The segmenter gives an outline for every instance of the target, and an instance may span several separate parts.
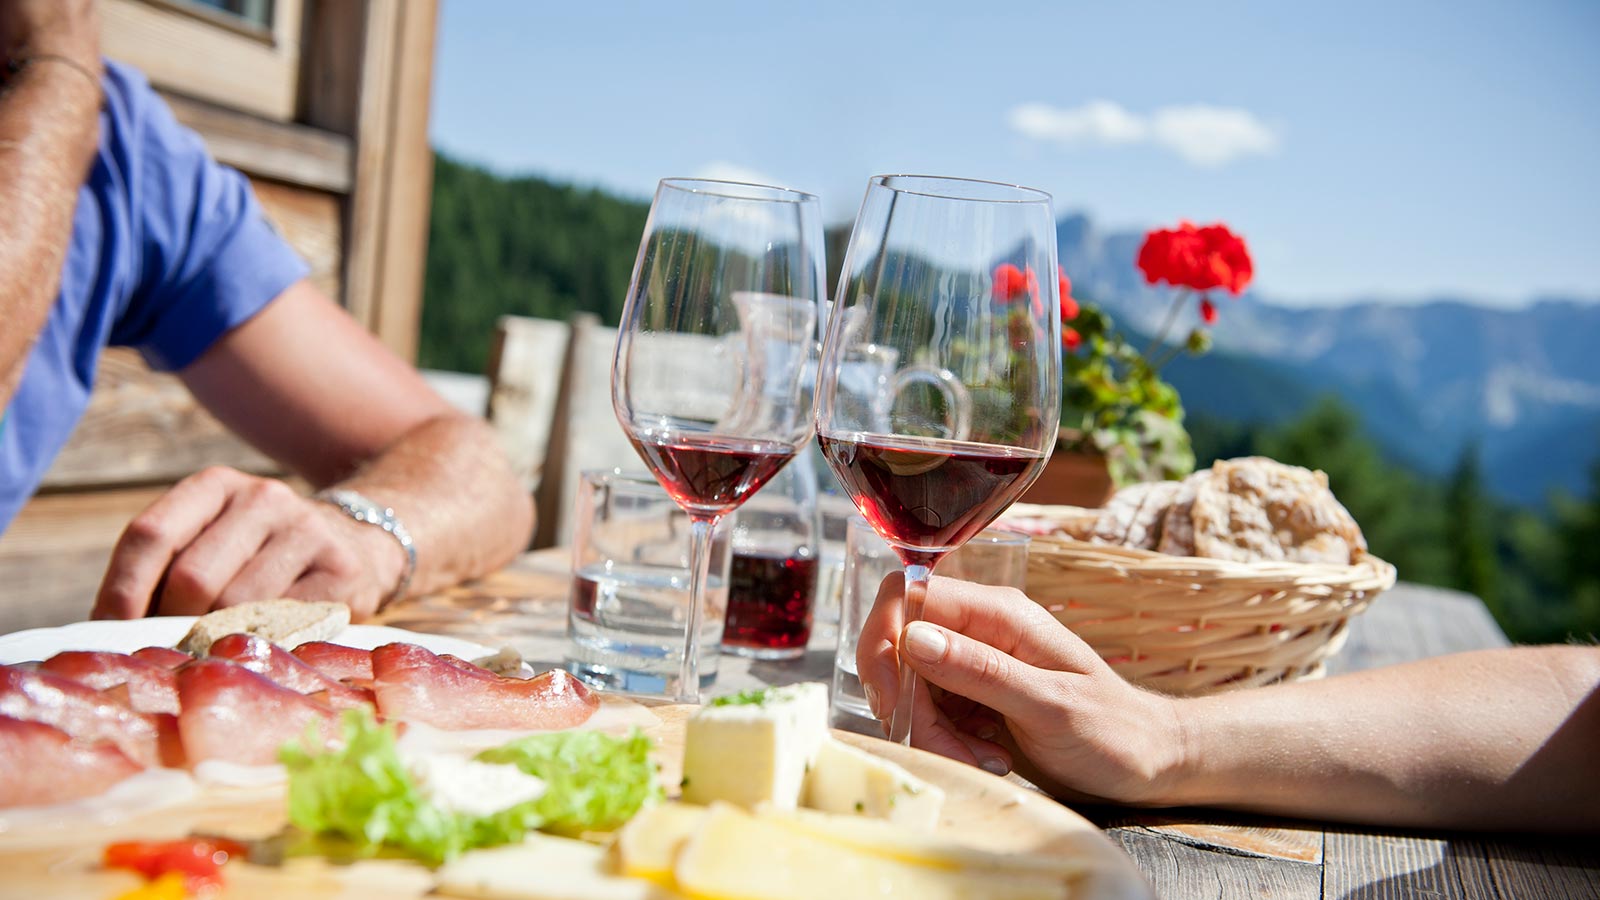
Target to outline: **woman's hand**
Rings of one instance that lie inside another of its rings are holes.
[[[919,690],[913,715],[913,745],[1001,773],[1013,764],[1004,744],[1013,742],[1032,765],[1031,777],[1043,776],[1050,788],[1082,798],[1131,803],[1158,802],[1166,774],[1178,770],[1183,735],[1171,699],[1135,688],[1110,669],[1088,645],[1020,591],[934,577],[927,593],[924,621],[902,628],[903,577],[895,573],[886,578],[864,627],[856,658],[864,689],[876,715],[883,719],[893,710],[898,694],[897,659],[901,652],[923,679],[947,693],[937,704],[928,691]]]

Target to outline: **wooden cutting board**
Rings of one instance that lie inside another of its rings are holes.
[[[142,883],[136,875],[99,869],[102,847],[115,840],[171,840],[199,831],[251,839],[277,834],[287,822],[282,787],[212,790],[185,804],[137,814],[115,824],[76,822],[0,834],[0,898],[77,898],[107,900]],[[971,767],[944,758],[859,735],[835,731],[837,738],[896,762],[946,791],[947,800],[937,833],[968,845],[989,850],[1074,855],[1092,864],[1092,873],[1077,882],[1077,900],[1144,900],[1155,896],[1129,858],[1087,820],[1048,798]],[[317,900],[380,898],[404,900],[429,894],[434,884],[429,869],[410,861],[378,859],[342,863],[323,858],[297,858],[278,866],[231,862],[225,870],[227,898]],[[680,780],[684,723],[693,707],[663,705],[652,710],[661,721],[647,730],[656,740],[662,780],[672,794]]]

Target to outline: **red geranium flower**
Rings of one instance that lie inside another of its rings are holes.
[[[1149,232],[1139,252],[1137,263],[1148,283],[1165,282],[1176,287],[1186,287],[1199,291],[1223,288],[1236,295],[1243,291],[1253,277],[1253,266],[1245,242],[1221,222],[1198,228],[1185,220],[1174,229],[1156,229]]]
[[[1033,315],[1037,318],[1042,318],[1044,314],[1044,308],[1040,294],[1038,277],[1032,267],[1027,265],[1024,269],[1024,285],[1029,297]]]
[[[1217,309],[1210,299],[1206,297],[1202,297],[1199,302],[1199,313],[1202,320],[1207,326],[1214,325],[1218,317]]]
[[[1062,339],[1063,346],[1066,350],[1075,352],[1081,346],[1082,340],[1081,336],[1077,330],[1071,327],[1063,328]]]
[[[1061,310],[1061,317],[1064,322],[1076,319],[1080,312],[1079,304],[1071,295],[1071,283],[1064,270],[1058,267],[1060,304]]]
[[[1002,263],[994,270],[993,285],[993,297],[996,302],[1003,304],[1009,303],[1027,290],[1027,276],[1016,266],[1010,263]]]

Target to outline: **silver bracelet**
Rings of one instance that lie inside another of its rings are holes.
[[[333,505],[357,521],[378,527],[395,538],[405,552],[407,560],[405,568],[393,593],[380,604],[380,609],[387,604],[404,597],[416,568],[417,558],[414,544],[407,530],[390,507],[383,506],[355,491],[347,489],[329,489],[314,494],[311,499]]]

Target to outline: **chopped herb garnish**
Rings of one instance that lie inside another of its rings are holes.
[[[855,812],[859,814],[864,813],[865,809],[864,803],[862,801],[858,801],[854,804]]]
[[[710,705],[714,707],[749,705],[763,706],[770,700],[774,699],[778,689],[774,686],[761,689],[751,689],[734,694],[721,696],[711,700]]]

